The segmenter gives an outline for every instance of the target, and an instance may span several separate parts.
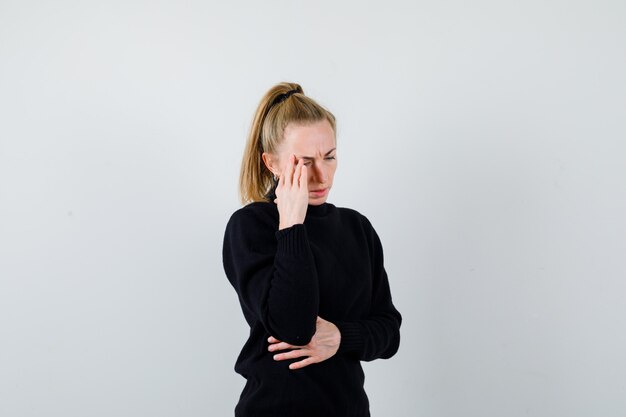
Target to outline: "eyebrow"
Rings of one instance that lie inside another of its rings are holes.
[[[313,157],[305,156],[301,156],[300,159],[312,160],[315,158]],[[324,156],[328,156],[329,155],[334,151],[337,149],[335,148],[333,148],[324,155]]]

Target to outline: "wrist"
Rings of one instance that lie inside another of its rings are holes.
[[[337,347],[338,348],[341,344],[342,337],[340,329],[335,325],[335,334],[334,336],[335,340],[335,344]]]
[[[284,230],[282,229],[288,228],[296,224],[303,224],[303,222],[291,221],[286,221],[282,222],[279,222],[279,230]]]

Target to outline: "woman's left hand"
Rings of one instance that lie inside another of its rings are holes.
[[[278,361],[306,356],[307,358],[289,365],[289,369],[298,369],[312,364],[321,362],[335,355],[339,347],[341,338],[341,333],[335,324],[325,320],[318,316],[316,323],[316,331],[310,342],[304,346],[297,346],[282,342],[271,336],[268,339],[269,344],[268,349],[270,352],[287,349],[294,349],[290,351],[274,355],[274,359]]]

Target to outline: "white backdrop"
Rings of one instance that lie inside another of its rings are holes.
[[[400,350],[392,359],[363,363],[373,417],[623,416],[626,412],[625,260],[626,244],[626,125],[626,3],[622,1],[422,1],[348,2],[246,1],[0,1],[0,416],[143,416],[230,416],[245,381],[232,368],[248,332],[235,294],[222,271],[221,248],[226,220],[237,207],[237,178],[245,137],[259,99],[275,82],[294,81],[338,118],[338,170],[329,202],[359,210],[370,219],[382,239],[394,303],[404,317]]]

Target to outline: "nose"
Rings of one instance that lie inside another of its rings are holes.
[[[320,164],[312,164],[312,175],[312,179],[316,182],[321,184],[325,184],[328,180],[328,176],[327,169]]]

